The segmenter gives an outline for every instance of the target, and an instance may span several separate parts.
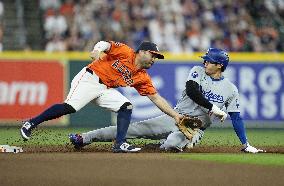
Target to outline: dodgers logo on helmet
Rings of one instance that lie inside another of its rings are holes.
[[[227,53],[223,50],[216,48],[209,48],[204,56],[200,57],[207,61],[218,63],[223,65],[224,67],[225,70],[227,66],[229,61],[229,57]]]

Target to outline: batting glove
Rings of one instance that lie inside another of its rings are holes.
[[[227,118],[227,114],[218,107],[217,106],[213,104],[213,106],[210,112],[208,113],[211,114],[213,113],[214,114],[221,119],[221,123],[222,122]]]
[[[94,60],[102,59],[106,54],[104,52],[96,50],[95,50],[91,52],[90,55],[91,59]]]
[[[90,57],[94,60],[102,59],[106,54],[105,51],[108,51],[110,49],[111,45],[109,42],[103,41],[101,41],[97,43],[94,47],[90,54]]]

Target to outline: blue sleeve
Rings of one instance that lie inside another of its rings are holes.
[[[229,114],[231,118],[232,124],[234,128],[235,132],[237,135],[242,144],[246,144],[247,142],[246,132],[245,129],[244,124],[239,112],[229,112]]]

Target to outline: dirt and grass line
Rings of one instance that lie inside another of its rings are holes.
[[[276,166],[280,166],[284,168],[284,154],[267,153],[255,154],[248,154],[243,153],[239,154],[234,153],[184,153],[186,154],[182,154],[170,155],[174,158],[180,159],[197,160],[201,160],[213,162],[240,164],[248,164],[261,165]]]

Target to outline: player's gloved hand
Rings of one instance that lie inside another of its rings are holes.
[[[213,106],[211,110],[210,112],[209,110],[209,114],[213,114],[212,113],[218,117],[218,119],[219,117],[222,123],[227,117],[227,114],[216,106],[216,105],[213,104]]]
[[[176,125],[180,132],[182,132],[187,139],[191,141],[194,135],[194,134],[198,133],[197,131],[202,125],[202,121],[197,117],[184,116],[180,122],[178,123],[176,123]]]
[[[258,149],[252,146],[248,143],[247,143],[245,148],[241,150],[244,152],[250,153],[254,153],[265,152],[264,150]]]

